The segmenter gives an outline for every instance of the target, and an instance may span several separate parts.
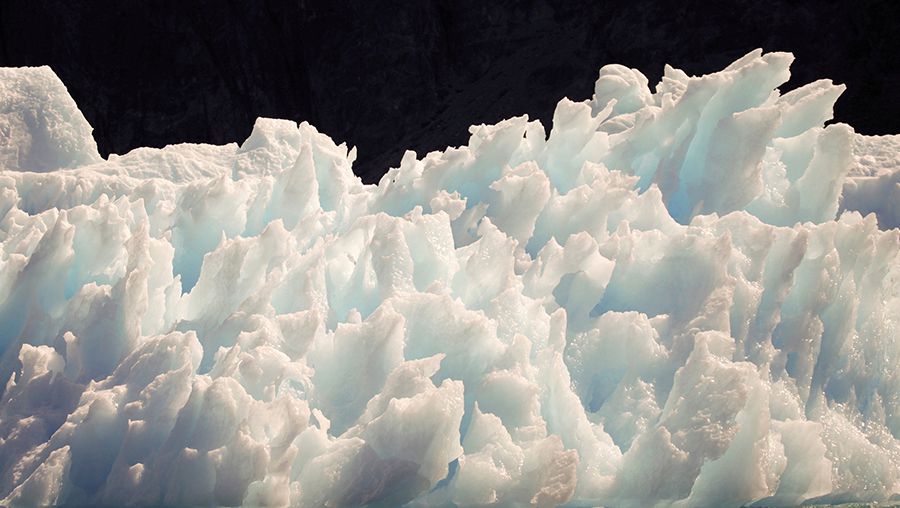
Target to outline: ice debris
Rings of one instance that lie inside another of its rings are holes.
[[[177,145],[100,159],[86,122],[49,68],[0,70],[0,375],[7,382],[0,398],[0,504],[117,504],[351,506],[771,506],[886,499],[900,492],[900,234],[898,137],[865,138],[840,123],[824,126],[843,88],[824,79],[782,95],[776,88],[788,79],[791,54],[754,51],[716,74],[693,78],[670,66],[653,93],[641,72],[614,64],[602,68],[591,101],[560,101],[550,134],[525,116],[471,128],[469,145],[419,157],[411,152],[376,185],[366,186],[351,172],[355,153],[304,123],[260,118],[242,146]]]

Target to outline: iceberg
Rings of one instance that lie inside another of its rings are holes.
[[[331,506],[598,506],[625,507],[775,506],[888,500],[900,493],[900,204],[900,136],[858,136],[849,125],[828,122],[843,87],[824,79],[782,94],[793,55],[755,50],[718,73],[696,77],[669,66],[653,92],[641,72],[616,64],[601,68],[591,100],[558,102],[551,130],[526,116],[471,127],[468,145],[422,155],[408,151],[377,185],[364,185],[351,171],[357,153],[306,123],[260,118],[242,145],[177,145],[100,158],[89,125],[50,68],[0,69],[0,379],[0,505],[13,506],[72,504]]]

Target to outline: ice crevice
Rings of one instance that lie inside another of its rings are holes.
[[[601,69],[590,101],[560,100],[550,130],[525,116],[470,128],[469,144],[424,155],[410,152],[375,185],[365,185],[351,172],[356,153],[305,123],[259,118],[245,143],[218,146],[183,144],[100,158],[88,124],[50,68],[0,69],[0,374],[7,381],[0,400],[0,505],[123,504],[323,506],[787,506],[815,502],[878,501],[900,494],[900,207],[900,142],[896,136],[866,137],[830,119],[843,87],[824,79],[782,94],[793,56],[756,50],[714,74],[695,77],[668,66],[653,92],[642,73],[616,64]]]

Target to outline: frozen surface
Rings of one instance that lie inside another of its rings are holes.
[[[864,214],[873,213],[877,214],[880,225],[884,228],[900,228],[900,134],[892,136],[856,136],[854,151],[856,165],[851,168],[850,176],[844,184],[843,193],[843,208],[859,211]]]
[[[0,168],[11,170],[43,172],[78,166],[100,161],[96,143],[92,136],[92,129],[61,81],[47,66],[34,68],[0,68]]]
[[[900,492],[900,231],[900,169],[897,137],[866,138],[841,123],[824,126],[843,87],[822,80],[782,95],[776,88],[788,79],[791,54],[754,51],[717,74],[693,78],[670,66],[653,92],[640,72],[614,64],[601,69],[591,101],[560,101],[550,130],[524,116],[472,128],[469,145],[419,157],[411,152],[375,186],[363,186],[350,170],[356,153],[306,124],[260,118],[242,146],[178,145],[99,160],[87,123],[48,69],[0,69],[0,328],[0,376],[7,382],[0,398],[0,505],[115,504],[354,506],[476,506],[767,506],[883,500]]]

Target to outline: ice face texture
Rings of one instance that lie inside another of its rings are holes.
[[[64,168],[76,167],[101,161],[90,126],[58,77],[47,67],[34,68],[0,68],[0,167],[4,170],[43,172]]]
[[[364,186],[350,170],[356,154],[305,124],[260,118],[242,146],[179,145],[99,159],[84,119],[49,69],[0,70],[0,166],[0,377],[7,381],[0,400],[0,497],[3,505],[120,504],[349,506],[602,505],[617,507],[779,505],[885,499],[900,491],[900,234],[898,137],[866,138],[841,123],[823,127],[843,87],[822,80],[782,95],[776,88],[788,79],[791,54],[754,51],[719,73],[695,78],[669,66],[653,93],[642,73],[616,64],[601,69],[591,101],[560,101],[549,133],[525,116],[471,128],[469,145],[419,157],[411,152],[375,186]]]

